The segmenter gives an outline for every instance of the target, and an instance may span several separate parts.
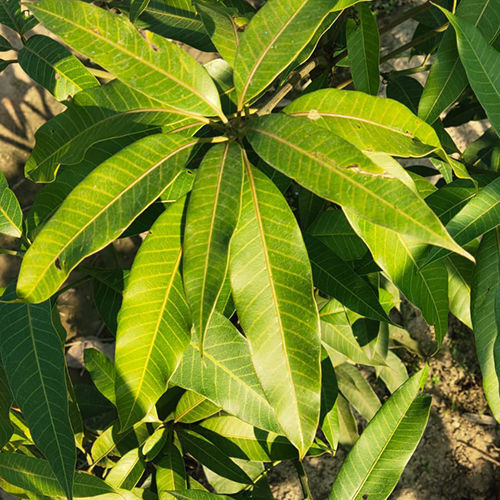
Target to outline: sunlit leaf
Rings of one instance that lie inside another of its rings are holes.
[[[15,237],[20,237],[22,232],[22,212],[18,201],[15,195],[9,187],[3,174],[0,172],[0,233]]]

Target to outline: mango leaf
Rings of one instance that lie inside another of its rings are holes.
[[[76,460],[75,440],[68,414],[68,406],[65,364],[61,342],[51,322],[51,307],[49,301],[37,305],[20,303],[0,304],[0,312],[3,319],[0,334],[0,351],[2,362],[13,397],[23,414],[30,429],[34,442],[46,457],[55,476],[69,498],[72,494],[74,469]],[[16,299],[13,284],[2,297],[6,300]]]
[[[168,208],[155,222],[136,256],[123,296],[123,303],[118,320],[118,324],[115,369],[116,373],[115,385],[117,406],[122,429],[126,430],[149,412],[158,399],[166,390],[168,381],[178,365],[189,342],[190,337],[189,332],[191,324],[189,310],[184,296],[179,269],[182,254],[181,241],[181,227],[185,204],[185,200],[181,199]]]
[[[247,162],[246,167],[240,221],[231,243],[231,254],[230,273],[233,297],[240,322],[252,348],[252,358],[255,370],[267,397],[285,434],[298,449],[300,457],[304,456],[314,439],[320,411],[320,338],[319,317],[313,296],[312,275],[306,249],[297,223],[285,199],[271,181]]]
[[[202,395],[227,412],[259,428],[279,433],[280,429],[277,423],[272,409],[265,397],[253,367],[248,342],[237,330],[227,318],[216,312],[212,317],[204,342],[203,359],[201,356],[198,343],[192,340],[171,380],[172,384],[194,391]]]
[[[130,8],[129,17],[132,22],[134,22],[142,13],[148,6],[150,2],[150,0],[131,0],[130,3]]]
[[[490,46],[479,30],[474,25],[442,8],[444,13],[456,31],[458,51],[470,84],[479,101],[485,110],[494,129],[500,135],[500,53]],[[500,3],[496,6],[500,8]]]
[[[22,233],[22,212],[17,198],[13,192],[9,187],[3,173],[0,173],[0,232],[9,236],[16,237],[20,237]]]
[[[356,148],[338,136],[312,123],[306,117],[293,117],[275,114],[257,119],[249,130],[248,139],[258,154],[275,168],[289,176],[308,189],[320,196],[350,209],[371,222],[393,229],[424,242],[444,247],[470,258],[469,254],[453,241],[435,215],[415,193],[399,180],[376,174],[374,169],[380,169],[366,156]]]
[[[14,432],[14,428],[10,419],[10,410],[13,400],[4,369],[0,363],[0,450],[8,442]]]
[[[390,321],[378,301],[378,297],[369,283],[356,273],[349,264],[343,261],[325,245],[312,237],[307,237],[305,240],[312,269],[315,286],[323,293],[338,300],[351,310],[367,317],[380,321]]]
[[[10,43],[5,37],[1,36],[0,37],[0,52],[13,50],[13,49]]]
[[[370,6],[366,4],[362,4],[356,7],[359,21],[359,26],[347,35],[347,47],[351,73],[356,90],[364,92],[373,95],[377,95],[380,84],[379,64],[380,56],[380,40],[376,18],[372,12]]]
[[[498,172],[500,171],[500,137],[494,132],[493,128],[489,128],[481,137],[467,146],[462,155],[463,160],[467,165],[483,167],[490,170]]]
[[[132,489],[138,482],[144,473],[146,465],[141,456],[141,452],[137,447],[124,454],[116,464],[112,468],[106,476],[106,482],[116,488],[122,488],[126,490]]]
[[[422,97],[420,101],[418,113],[419,117],[429,123],[435,122],[446,108],[458,99],[467,86],[467,75],[461,62],[458,53],[455,35],[450,27],[445,34],[441,42],[426,83]],[[500,23],[500,12],[498,0],[463,0],[459,4],[456,12],[458,16],[477,27],[488,41],[491,44],[498,36],[498,27]]]
[[[25,16],[26,6],[22,9],[20,0],[0,0],[0,23],[5,25],[22,35],[34,27],[38,24],[36,20],[33,16]]]
[[[194,325],[201,347],[207,326],[221,296],[229,265],[229,243],[238,221],[243,175],[243,161],[240,148],[236,143],[227,143],[214,146],[205,156],[199,168],[188,206],[184,239],[183,277],[186,296],[192,312]]]
[[[192,391],[186,391],[181,397],[175,409],[175,422],[190,423],[199,421],[211,416],[219,411],[219,408],[203,396]]]
[[[447,223],[446,227],[449,233],[455,240],[459,244],[464,245],[499,225],[500,223],[500,178],[497,178],[483,188]],[[449,252],[439,249],[433,249],[426,260],[426,264],[436,261],[446,256]]]
[[[274,0],[265,4],[250,21],[241,37],[235,59],[235,70],[234,79],[238,97],[238,109],[242,109],[244,104],[262,92],[281,72],[287,68],[306,46],[329,12],[343,8],[339,4],[346,3],[341,0],[332,5],[331,0]]]
[[[79,60],[60,44],[51,38],[41,35],[35,35],[30,37],[18,54],[18,62],[26,73],[55,96],[60,101],[68,100],[77,93],[88,88],[99,86],[99,82]]]
[[[231,498],[225,495],[218,495],[204,491],[196,490],[182,490],[180,491],[169,491],[170,494],[175,498],[179,500],[232,500]]]
[[[194,4],[204,24],[206,30],[220,55],[232,66],[239,44],[240,36],[249,20],[253,16],[254,12],[250,5],[243,1],[234,1],[213,3],[202,0],[195,0]]]
[[[154,135],[143,139],[127,147],[103,163],[89,174],[70,194],[50,221],[45,225],[24,257],[18,283],[18,295],[31,302],[39,302],[52,295],[64,281],[71,270],[88,255],[100,250],[122,233],[125,228],[173,182],[180,173],[196,141],[179,135]],[[106,192],[97,188],[106,182]],[[83,202],[86,210],[81,210]]]
[[[39,495],[43,495],[52,498],[66,498],[65,492],[60,486],[47,461],[42,459],[24,455],[19,453],[2,452],[0,455],[0,476],[7,482],[25,490]],[[113,487],[97,477],[84,472],[77,471],[75,474],[73,490],[73,499],[83,498],[96,497],[115,493],[114,498],[125,498],[116,494],[117,492]]]
[[[408,379],[408,374],[405,365],[397,355],[390,350],[385,358],[386,366],[380,366],[376,368],[377,375],[384,383],[392,394],[394,392]]]
[[[157,463],[156,477],[156,485],[159,492],[170,490],[183,490],[187,488],[185,465],[182,455],[178,448],[173,443],[169,443],[165,448],[161,460]],[[163,498],[162,494],[160,492],[160,498]],[[173,497],[165,497],[169,499]]]
[[[172,112],[172,110],[163,108],[161,102],[131,88],[117,80],[105,85],[87,90],[76,95],[67,111],[58,115],[42,126],[35,134],[36,145],[25,166],[25,173],[32,180],[39,182],[52,182],[61,164],[70,165],[79,163],[84,160],[93,161],[92,157],[100,157],[94,152],[100,146],[102,150],[113,148],[113,144],[119,144],[124,147],[142,136],[160,132],[172,132],[193,126],[193,132],[203,124],[197,121]]]
[[[84,358],[85,366],[91,376],[92,380],[98,389],[107,399],[113,403],[115,403],[115,394],[114,390],[115,378],[115,369],[112,361],[102,352],[91,348],[89,348],[84,350]]]
[[[496,420],[500,422],[500,359],[498,355],[500,314],[499,306],[500,274],[500,237],[499,230],[495,229],[484,235],[477,253],[477,262],[473,276],[471,300],[471,315],[477,353],[483,379],[483,387],[488,404]]]
[[[446,268],[441,263],[436,263],[430,266],[422,266],[427,246],[389,229],[371,223],[346,210],[346,214],[352,226],[369,247],[374,259],[394,283],[411,302],[421,309],[423,315],[427,322],[435,326],[436,339],[440,345],[448,329],[448,277]]]
[[[210,52],[216,50],[213,45],[200,17],[190,0],[150,0],[149,4],[136,21],[135,25],[142,29],[146,29],[165,37],[185,43],[200,50]]]
[[[332,89],[321,89],[300,97],[285,108],[285,112],[293,116],[303,116],[340,136],[362,150],[377,152],[383,152],[393,155],[404,157],[421,157],[441,148],[440,141],[433,128],[415,115],[404,105],[391,99],[371,96],[361,92]]]
[[[426,369],[417,373],[390,397],[369,424],[346,458],[335,480],[330,496],[330,500],[362,498],[366,494],[368,498],[379,499],[387,498],[395,487],[399,478],[422,436],[429,416],[431,400],[429,396],[419,395],[419,390],[424,384],[427,373]]]
[[[142,37],[129,20],[95,6],[75,0],[42,0],[29,6],[39,20],[49,29],[60,37],[73,48],[102,66],[125,83],[148,96],[156,98],[167,108],[189,115],[217,115],[223,117],[216,87],[205,70],[181,48],[161,37],[151,35],[148,40]]]
[[[339,434],[338,436],[339,444],[349,449],[353,446],[359,437],[358,428],[357,423],[351,409],[350,405],[342,395],[338,394],[336,405],[338,414]]]
[[[446,265],[448,273],[448,284],[449,306],[450,312],[468,327],[472,329],[470,310],[471,283],[474,266],[470,261],[466,260],[461,257],[453,255],[449,255],[446,259]]]

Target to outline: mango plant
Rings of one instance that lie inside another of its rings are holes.
[[[15,62],[67,108],[36,131],[36,144],[25,166],[26,178],[44,185],[25,214],[3,176],[0,180],[0,232],[15,239],[16,249],[2,249],[21,258],[19,277],[4,290],[0,306],[0,487],[20,498],[271,499],[268,472],[281,461],[293,462],[306,498],[312,498],[303,461],[310,457],[350,450],[333,483],[330,499],[385,499],[393,491],[427,424],[432,399],[423,393],[432,357],[446,338],[449,311],[473,330],[488,404],[499,422],[500,226],[500,61],[499,48],[500,0],[428,1],[381,25],[370,2],[357,0],[268,0],[259,8],[243,0],[39,0],[22,4],[17,0],[0,0],[0,23],[18,37],[15,45],[0,37],[0,50],[18,55],[1,61],[1,70]],[[115,349],[114,360],[94,348],[84,351],[89,380],[70,378],[64,355],[66,334],[59,321],[57,299],[65,290],[92,282],[94,301]],[[402,298],[418,307],[434,333],[432,345],[424,350],[404,329],[397,311]],[[460,151],[445,128],[485,118],[491,129]],[[98,258],[119,239],[133,236],[141,244],[130,268]],[[380,38],[411,17],[418,23],[412,41],[390,52],[381,51]],[[396,70],[386,63],[410,55],[408,68]],[[411,75],[429,73],[424,87]]]

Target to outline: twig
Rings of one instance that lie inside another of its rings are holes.
[[[457,440],[457,441],[480,453],[485,460],[489,461],[497,466],[500,466],[500,461],[497,460],[489,455],[488,453],[465,441],[460,439]]]
[[[309,487],[308,478],[302,463],[300,460],[294,460],[294,465],[296,469],[302,489],[304,497],[304,500],[313,500],[313,497]]]

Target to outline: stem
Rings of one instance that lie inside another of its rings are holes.
[[[3,254],[15,256],[22,258],[23,257],[25,252],[7,249],[0,248],[0,254]]]
[[[295,460],[294,465],[297,471],[297,472],[304,496],[304,500],[313,500],[313,497],[309,487],[308,478],[302,463],[300,460]]]

